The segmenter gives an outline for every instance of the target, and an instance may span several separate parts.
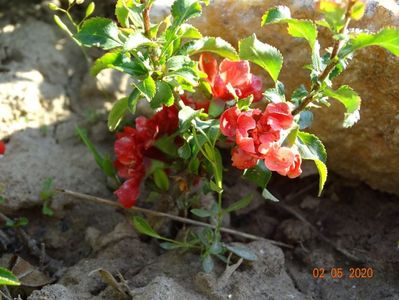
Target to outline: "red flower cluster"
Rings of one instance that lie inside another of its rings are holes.
[[[262,100],[262,79],[250,73],[250,66],[248,61],[231,61],[227,59],[224,59],[219,66],[215,58],[209,54],[205,53],[200,56],[199,64],[200,70],[204,72],[208,75],[207,79],[212,88],[212,93],[214,97],[226,101],[234,99],[233,92],[240,100],[253,94],[255,102]]]
[[[222,134],[235,142],[237,146],[232,151],[232,157],[233,165],[239,169],[245,169],[254,167],[259,159],[264,160],[266,166],[269,170],[278,172],[279,174],[293,178],[298,177],[301,173],[301,158],[298,152],[294,149],[286,147],[281,147],[278,142],[280,140],[281,130],[290,129],[294,120],[287,103],[270,103],[262,113],[259,109],[254,109],[245,111],[241,111],[236,107],[230,108],[223,113],[220,119],[220,127]]]
[[[178,109],[173,105],[172,107],[165,107],[159,112],[155,114],[152,118],[148,119],[142,116],[136,118],[135,124],[135,128],[127,126],[121,132],[116,135],[117,139],[114,145],[114,149],[116,156],[115,166],[117,170],[118,174],[121,178],[127,179],[115,193],[123,206],[128,208],[134,205],[140,192],[140,185],[145,175],[145,158],[151,151],[153,145],[157,138],[164,134],[172,134],[178,127]]]
[[[0,140],[0,156],[5,154],[6,148],[6,147],[3,141]]]

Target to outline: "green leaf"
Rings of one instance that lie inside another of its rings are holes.
[[[162,242],[161,244],[160,242],[160,247],[166,250],[171,250],[176,249],[180,247],[178,244],[170,242]]]
[[[268,24],[281,23],[288,23],[288,32],[291,36],[299,38],[303,38],[307,40],[312,49],[314,48],[317,38],[318,33],[316,25],[312,21],[308,20],[304,20],[294,19],[291,18],[291,13],[288,7],[284,6],[278,6],[267,11],[262,18],[261,26]]]
[[[174,97],[172,89],[169,84],[163,81],[157,81],[156,84],[156,93],[154,97],[151,102],[151,106],[154,110],[155,109],[163,105],[169,106],[173,105],[175,100]]]
[[[191,68],[187,67],[184,67],[180,69],[175,71],[170,72],[164,77],[164,81],[175,80],[180,83],[184,82],[187,83],[192,86],[197,86],[198,84],[199,78],[197,73]]]
[[[262,193],[262,195],[266,200],[270,200],[274,202],[279,202],[280,200],[273,195],[269,190],[265,188]]]
[[[186,160],[190,158],[192,153],[191,152],[191,148],[189,144],[188,143],[184,143],[183,146],[182,146],[178,149],[178,153],[179,157],[180,157]]]
[[[366,10],[366,4],[361,0],[360,1],[356,1],[356,3],[352,6],[351,11],[351,18],[355,20],[359,20],[363,17]]]
[[[42,201],[47,201],[51,199],[55,194],[55,191],[53,185],[53,180],[50,176],[49,178],[46,178],[43,183],[42,186],[39,196]]]
[[[189,56],[183,55],[175,55],[168,59],[166,63],[166,68],[167,66],[168,71],[175,71],[187,66],[189,66],[193,63]]]
[[[268,72],[274,81],[277,81],[280,72],[283,64],[283,58],[280,52],[275,48],[267,44],[261,42],[257,39],[255,33],[253,35],[240,41],[239,42],[240,57],[245,60],[248,60],[260,66]]]
[[[163,191],[168,191],[170,185],[169,180],[167,175],[163,169],[156,169],[153,174],[154,176],[154,181],[157,187],[161,189]]]
[[[95,8],[95,4],[94,2],[90,2],[86,9],[85,14],[85,18],[89,17],[94,12]]]
[[[219,193],[223,192],[223,189],[218,186],[215,182],[211,180],[210,182],[210,186],[211,190],[216,192]]]
[[[238,201],[232,204],[225,209],[226,212],[229,213],[233,211],[234,211],[247,207],[252,201],[253,196],[250,194],[245,196]]]
[[[163,152],[175,158],[176,156],[177,158],[177,147],[175,143],[175,137],[173,136],[165,135],[163,136],[162,136],[156,140],[154,146],[156,147]]]
[[[148,71],[143,64],[136,59],[132,60],[127,55],[120,52],[110,52],[105,54],[101,57],[95,61],[90,71],[93,76],[95,76],[103,70],[110,68],[135,76],[142,76],[148,73]]]
[[[209,107],[208,113],[211,117],[215,118],[219,117],[224,111],[225,109],[225,102],[221,100],[216,99],[212,99]]]
[[[124,51],[130,51],[143,46],[153,47],[157,46],[157,44],[146,37],[141,33],[139,32],[137,32],[129,36],[124,44]]]
[[[43,204],[42,209],[42,213],[45,215],[50,217],[54,215],[54,211],[49,207],[48,201],[47,201]]]
[[[266,187],[271,178],[272,174],[272,172],[266,168],[265,164],[264,164],[263,160],[259,160],[256,166],[250,169],[248,169],[244,170],[243,175],[244,178],[256,184],[258,187],[262,188],[262,189]]]
[[[97,150],[94,145],[90,140],[88,137],[86,132],[82,129],[78,127],[76,127],[76,131],[78,135],[87,147],[92,154],[97,164],[104,173],[105,174],[110,177],[114,177],[116,173],[116,172],[113,166],[113,163],[110,158],[106,157],[103,157]]]
[[[105,50],[107,50],[122,46],[122,42],[119,38],[119,31],[117,26],[112,20],[104,18],[95,17],[88,20],[84,22],[79,32],[74,35],[74,38],[80,42],[83,45],[87,47],[99,47]]]
[[[333,90],[329,88],[324,89],[324,94],[329,97],[333,98],[341,102],[345,106],[346,110],[343,126],[346,128],[353,126],[360,118],[360,114],[359,112],[361,104],[361,98],[353,89],[348,86],[344,85],[337,90]]]
[[[303,130],[304,129],[309,128],[313,122],[314,117],[312,112],[310,111],[308,111],[304,110],[306,111],[301,111],[301,113],[299,115],[299,122],[298,120],[299,129]]]
[[[140,28],[144,27],[143,26],[143,22],[142,13],[144,9],[144,5],[139,4],[134,0],[118,0],[116,4],[115,10],[115,14],[119,23],[124,27],[127,28],[130,26],[130,20],[133,26]]]
[[[191,125],[192,120],[199,114],[199,111],[197,111],[188,106],[185,106],[183,103],[183,108],[179,111],[178,115],[179,119],[179,124],[180,132],[185,132]]]
[[[246,110],[248,110],[253,101],[253,95],[251,95],[248,97],[243,99],[239,99],[236,104],[237,108],[241,111]]]
[[[317,39],[318,33],[316,25],[311,21],[307,20],[302,20],[292,19],[288,21],[288,32],[291,36],[299,38],[303,38],[307,40],[309,44],[312,49],[316,46],[315,45]]]
[[[190,44],[186,49],[186,53],[189,55],[193,55],[204,52],[208,52],[216,54],[222,57],[224,57],[234,61],[240,59],[236,51],[232,45],[226,41],[218,37],[217,38],[213,37],[205,37]]]
[[[213,270],[214,266],[214,263],[212,258],[208,253],[202,260],[202,267],[205,273],[209,273]]]
[[[135,113],[137,104],[140,99],[141,95],[141,92],[136,88],[135,87],[129,96],[128,99],[128,106],[132,114],[134,114]]]
[[[290,9],[286,6],[277,6],[265,12],[265,13],[262,17],[261,26],[263,26],[267,24],[277,23],[281,21],[284,21],[288,19],[291,19],[291,14]]]
[[[147,221],[147,220],[142,217],[138,216],[134,216],[136,217],[133,217],[133,225],[136,230],[140,233],[154,238],[161,239],[162,237],[151,227]]]
[[[320,196],[324,187],[327,177],[327,166],[326,168],[327,154],[325,148],[321,141],[314,135],[309,133],[303,132],[298,132],[298,137],[296,143],[296,145],[303,160],[313,160],[315,163],[319,173],[320,178],[319,181],[319,196]]]
[[[342,58],[356,50],[366,47],[371,46],[378,46],[383,48],[393,53],[394,55],[399,56],[399,28],[388,27],[390,28],[385,28],[376,33],[361,33],[354,37],[350,39],[349,43],[340,51],[339,56]]]
[[[257,256],[249,249],[243,245],[235,244],[233,245],[225,245],[226,249],[235,254],[238,256],[250,261],[254,261],[257,260]]]
[[[125,114],[128,109],[128,97],[125,97],[115,102],[111,110],[108,115],[108,127],[111,132],[116,130],[117,129]]]
[[[202,35],[200,31],[195,27],[190,24],[182,24],[182,25],[179,32],[180,38],[193,39],[198,39],[202,38]]]
[[[204,209],[191,209],[191,213],[192,213],[197,216],[203,218],[209,217],[213,215],[212,212],[209,211]]]
[[[149,102],[153,99],[156,93],[156,84],[152,77],[150,76],[147,77],[136,85],[136,88],[142,93]]]
[[[0,285],[19,286],[20,284],[20,282],[16,276],[10,271],[4,268],[0,267]]]
[[[179,26],[188,20],[194,17],[201,15],[202,9],[202,5],[201,7],[200,1],[194,0],[176,0],[173,4],[171,8],[171,13],[174,19],[173,24],[174,22],[174,26]]]

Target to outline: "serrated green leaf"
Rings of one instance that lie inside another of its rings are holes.
[[[250,194],[245,196],[238,201],[232,204],[225,209],[226,212],[229,213],[237,210],[242,209],[248,206],[252,201],[253,196]]]
[[[265,12],[265,13],[262,17],[261,26],[263,26],[267,24],[276,23],[277,23],[283,20],[291,19],[291,14],[290,9],[286,6],[277,6]]]
[[[250,169],[248,169],[244,170],[243,175],[244,178],[256,184],[258,187],[262,188],[262,189],[266,187],[271,178],[272,174],[272,172],[266,168],[265,164],[264,164],[263,160],[259,160],[256,166]]]
[[[303,160],[310,160],[314,161],[318,170],[320,179],[319,180],[319,196],[320,196],[324,187],[327,177],[327,166],[326,168],[327,154],[325,148],[321,141],[314,135],[309,133],[303,132],[298,132],[298,137],[296,141],[296,145]]]
[[[137,89],[135,87],[129,96],[128,99],[128,105],[129,109],[133,115],[134,114],[135,114],[137,104],[140,99],[141,95],[141,92]]]
[[[179,82],[180,83],[185,82],[192,86],[197,86],[198,84],[199,78],[197,73],[191,68],[187,67],[184,67],[180,69],[175,71],[169,72],[164,78],[165,81],[175,80]]]
[[[212,212],[209,211],[204,209],[191,209],[191,213],[192,213],[197,216],[203,218],[209,217],[213,215]]]
[[[153,47],[157,46],[157,44],[146,37],[141,33],[139,32],[137,32],[129,36],[124,44],[124,51],[130,51],[137,48],[145,46],[149,47]]]
[[[143,80],[136,84],[136,88],[142,93],[149,102],[153,99],[156,93],[156,84],[152,77],[150,75]]]
[[[278,6],[267,11],[262,18],[261,26],[267,24],[284,23],[288,23],[288,32],[291,36],[299,38],[303,38],[307,40],[312,49],[314,48],[317,38],[318,33],[316,25],[312,21],[308,20],[292,19],[290,11],[288,7],[284,6]]]
[[[4,268],[0,267],[0,286],[3,285],[14,286],[18,286],[21,284],[17,277],[10,271]]]
[[[393,53],[394,55],[399,56],[399,28],[388,27],[383,29],[376,33],[361,33],[350,39],[347,45],[340,51],[339,56],[344,57],[353,52],[359,49],[370,46],[378,46],[383,48]]]
[[[317,39],[318,33],[316,25],[311,21],[309,20],[304,20],[290,19],[292,20],[288,20],[288,32],[291,36],[299,38],[303,38],[307,40],[311,48],[314,49],[315,44]]]
[[[74,35],[74,38],[80,42],[83,45],[87,47],[99,47],[105,50],[109,50],[118,47],[122,46],[123,44],[119,38],[119,31],[117,26],[112,20],[104,18],[95,17],[87,20],[83,24],[79,32]]]
[[[189,55],[193,55],[204,52],[214,53],[222,57],[224,57],[234,61],[240,59],[236,51],[232,45],[226,41],[218,37],[217,38],[213,37],[205,37],[190,44],[186,49],[186,53]]]
[[[279,51],[275,48],[267,44],[261,42],[257,39],[255,33],[253,35],[240,41],[239,42],[240,57],[245,60],[248,60],[260,66],[267,71],[274,81],[277,81],[280,72],[283,64],[283,57]]]
[[[197,28],[190,24],[182,24],[180,30],[179,34],[180,38],[191,39],[198,39],[202,38],[202,34],[201,33]]]
[[[155,109],[162,106],[162,105],[169,106],[173,105],[174,103],[174,97],[172,89],[169,84],[163,81],[157,81],[156,84],[156,93],[150,104],[153,109]]]
[[[201,15],[202,9],[202,5],[201,7],[200,1],[194,0],[176,0],[173,4],[171,8],[171,13],[173,17],[174,21],[173,22],[175,27],[179,26],[185,22],[190,19],[198,16]]]
[[[166,63],[166,68],[167,66],[168,71],[175,71],[183,68],[184,67],[189,66],[193,63],[189,56],[183,55],[175,55],[168,59]]]
[[[134,218],[133,216],[133,225],[136,230],[140,233],[155,238],[160,239],[162,238],[149,224],[144,218],[139,216],[135,216]]]
[[[343,126],[346,128],[353,126],[360,118],[360,114],[359,112],[361,104],[361,98],[353,89],[348,86],[344,85],[337,90],[333,90],[327,87],[324,91],[324,94],[327,96],[335,99],[342,103],[345,106],[346,110]]]
[[[226,249],[235,254],[238,256],[250,261],[254,261],[257,260],[257,256],[248,248],[243,245],[235,244],[233,245],[225,245]]]
[[[128,97],[125,97],[115,102],[111,110],[108,115],[108,127],[111,132],[116,130],[117,129],[125,114],[129,107],[128,104]]]
[[[163,191],[168,191],[170,186],[169,179],[167,175],[163,169],[156,169],[153,174],[154,176],[154,181],[157,187],[161,189]]]

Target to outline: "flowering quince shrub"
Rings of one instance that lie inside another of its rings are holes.
[[[250,194],[227,207],[223,206],[223,168],[220,147],[230,147],[232,165],[243,172],[243,177],[261,187],[265,199],[278,200],[266,189],[272,172],[295,179],[302,174],[301,165],[304,160],[313,160],[320,174],[319,189],[320,194],[327,179],[326,152],[321,140],[306,131],[313,119],[312,111],[334,99],[342,103],[346,110],[342,126],[351,127],[359,120],[361,100],[359,95],[346,84],[336,88],[332,83],[347,67],[355,51],[370,46],[379,46],[399,56],[399,29],[385,28],[377,32],[349,28],[351,20],[360,20],[365,12],[365,4],[358,0],[321,0],[315,5],[323,17],[316,21],[293,18],[288,7],[278,6],[265,12],[259,25],[273,29],[272,24],[286,24],[290,36],[304,40],[311,49],[310,64],[305,66],[309,71],[310,81],[300,86],[291,94],[287,93],[279,77],[283,64],[283,58],[279,50],[257,38],[254,34],[239,41],[238,50],[219,37],[205,37],[187,21],[200,15],[208,1],[176,0],[171,8],[171,14],[159,23],[153,24],[150,19],[151,0],[117,0],[115,12],[116,21],[99,17],[90,18],[95,4],[89,3],[82,22],[75,22],[69,13],[72,6],[84,2],[71,0],[67,9],[51,4],[50,9],[65,14],[71,25],[67,26],[57,14],[54,21],[81,47],[97,47],[107,51],[95,61],[90,71],[94,76],[105,69],[114,69],[130,75],[133,80],[130,94],[115,102],[108,118],[109,130],[115,132],[114,159],[99,154],[82,130],[77,130],[104,172],[116,182],[115,194],[125,208],[135,206],[144,184],[156,195],[167,192],[173,195],[177,206],[184,215],[190,213],[200,218],[208,218],[215,227],[188,231],[183,240],[177,241],[158,235],[142,217],[134,217],[133,224],[138,231],[164,241],[160,244],[164,249],[189,248],[200,250],[204,271],[211,271],[214,258],[225,261],[230,252],[249,260],[257,258],[245,248],[222,243],[221,226],[223,215],[244,207],[251,202]],[[134,123],[124,117],[135,114],[138,101],[146,101],[153,110],[153,116],[137,116]],[[319,27],[329,30],[333,39],[333,45],[322,51],[317,39]],[[251,63],[260,66],[273,81],[273,85],[267,86],[261,78],[251,73]],[[201,196],[212,192],[217,198],[211,207],[201,206]]]

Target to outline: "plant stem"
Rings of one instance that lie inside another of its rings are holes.
[[[310,92],[300,104],[297,108],[293,110],[292,114],[295,115],[299,113],[303,110],[315,99],[315,95],[320,91],[321,84],[328,77],[332,70],[336,67],[338,63],[337,56],[342,44],[342,40],[336,40],[333,45],[333,49],[330,56],[330,62],[319,76],[317,82],[312,87]],[[349,0],[348,5],[345,16],[345,24],[343,28],[339,32],[339,34],[344,34],[347,30],[351,20],[350,16],[351,10],[355,2],[354,0]]]
[[[165,217],[178,222],[215,229],[217,227],[211,224],[190,219],[177,216],[162,212],[155,211],[148,209],[137,207],[132,207],[127,209],[117,202],[93,196],[72,191],[68,190],[60,189],[56,189],[56,191],[82,200],[86,200],[93,203],[106,205],[126,210],[128,211],[144,213],[144,214],[159,217]],[[220,231],[252,240],[262,240],[270,242],[272,244],[282,247],[293,249],[294,247],[288,244],[268,239],[232,229],[223,227],[220,227]]]
[[[149,6],[147,6],[147,0],[141,0],[140,2],[146,6],[143,12],[144,28],[145,33],[146,37],[151,38],[150,29],[151,31],[150,13],[151,5]]]

